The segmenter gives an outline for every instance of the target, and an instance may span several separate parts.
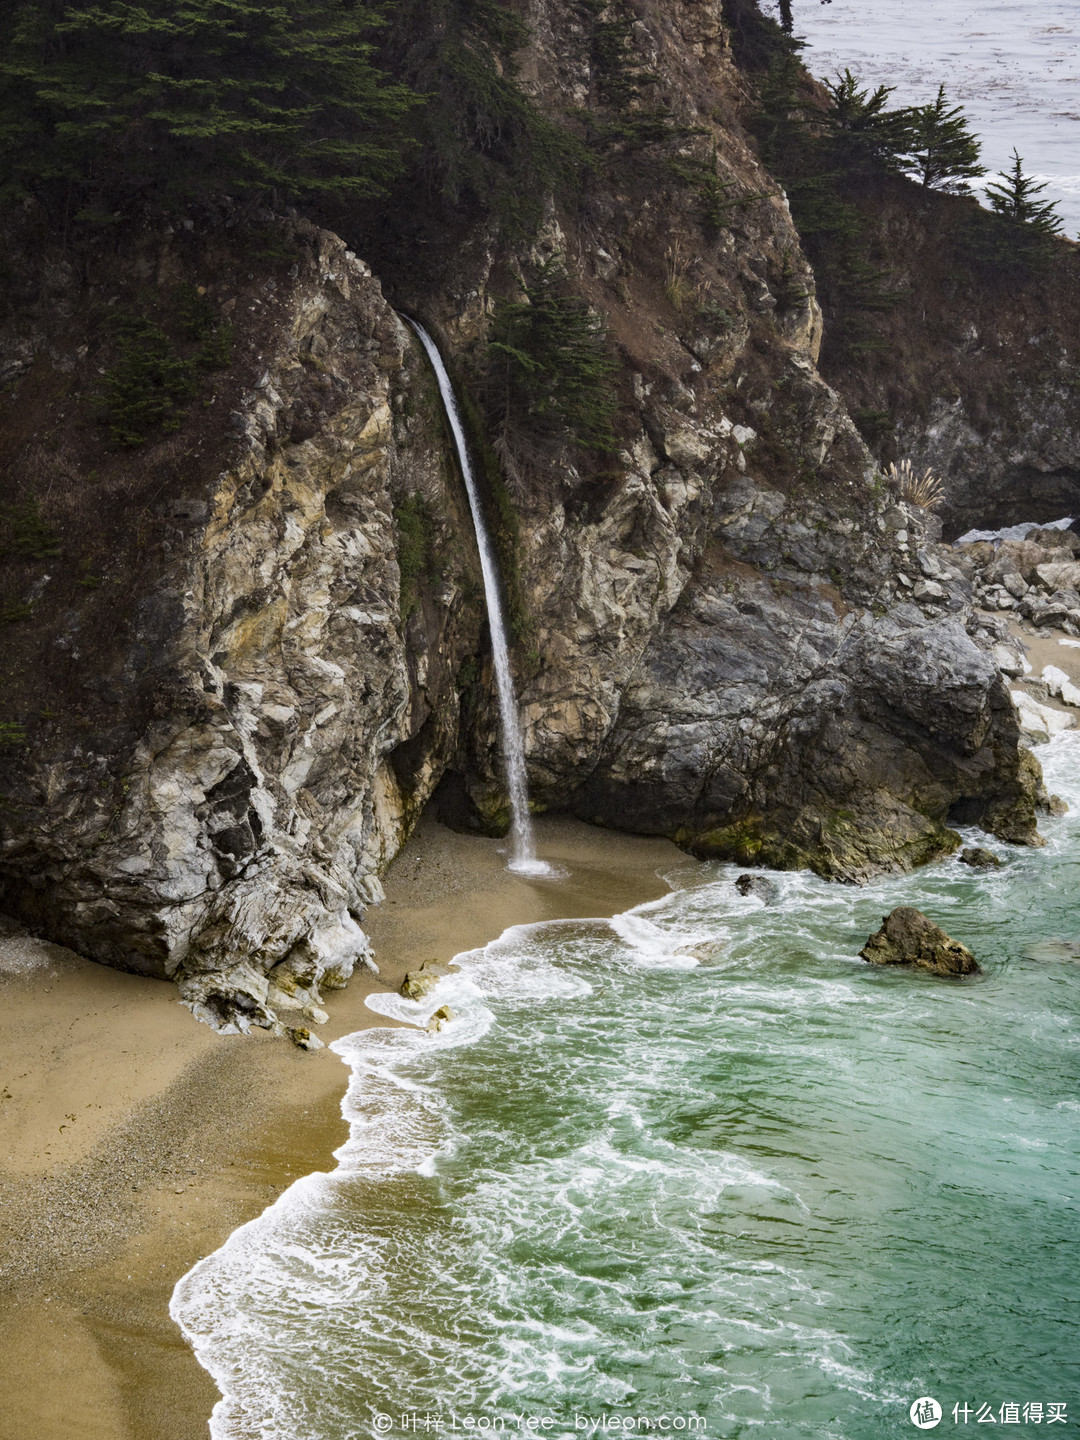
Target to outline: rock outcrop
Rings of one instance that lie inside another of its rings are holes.
[[[981,968],[972,954],[960,943],[952,939],[923,913],[913,907],[899,907],[883,918],[882,928],[869,939],[859,956],[870,964],[912,966],[942,976],[954,977],[980,973]]]
[[[887,266],[893,307],[874,317],[877,352],[827,353],[826,373],[859,419],[883,460],[909,457],[918,472],[927,467],[946,481],[945,532],[954,537],[973,527],[997,528],[1031,520],[1050,521],[1080,513],[1080,274],[1076,244],[1062,240],[1044,266],[1000,268],[982,261],[969,230],[974,200],[926,191],[914,205],[906,182],[897,180],[874,185],[860,203],[878,262]]]
[[[292,226],[297,272],[278,304],[252,388],[236,395],[220,472],[165,495],[150,533],[158,543],[143,595],[62,593],[30,641],[43,668],[65,648],[81,685],[78,710],[40,715],[29,748],[5,755],[7,805],[0,820],[0,906],[105,964],[175,980],[195,1014],[220,1026],[272,1025],[291,1016],[324,1021],[320,990],[341,986],[371,951],[360,924],[365,906],[380,898],[379,871],[397,850],[457,746],[457,670],[476,647],[481,614],[474,596],[472,533],[446,457],[437,392],[408,334],[364,265],[326,232]],[[402,578],[400,513],[411,504],[439,551],[438,574]],[[96,603],[119,611],[108,646],[81,657]]]
[[[888,493],[840,398],[816,369],[823,330],[812,279],[783,194],[760,166],[738,119],[749,103],[715,5],[693,0],[639,0],[631,36],[669,104],[673,124],[647,153],[616,147],[580,202],[550,206],[537,236],[524,242],[466,214],[452,240],[396,247],[391,215],[369,226],[379,277],[332,235],[295,220],[266,220],[283,261],[230,253],[229,238],[137,235],[123,265],[41,271],[34,304],[0,343],[19,387],[6,397],[8,465],[27,495],[43,473],[63,478],[44,510],[66,558],[62,567],[21,560],[7,573],[7,597],[31,613],[15,627],[0,767],[0,904],[37,929],[103,962],[174,980],[197,1015],[223,1027],[318,1023],[322,994],[369,958],[362,913],[380,894],[378,875],[437,786],[445,815],[495,829],[506,813],[471,527],[423,354],[381,293],[424,318],[464,377],[478,374],[494,301],[557,252],[572,290],[605,316],[618,366],[617,448],[610,456],[501,447],[505,488],[486,497],[515,514],[516,665],[533,799],[607,825],[670,836],[697,853],[851,879],[918,864],[960,844],[951,823],[978,823],[1007,841],[1034,843],[1038,777],[990,646],[1002,638],[971,611],[972,587],[928,516]],[[89,415],[99,343],[80,316],[134,291],[197,282],[237,329],[238,355],[199,415],[131,457],[107,450]],[[569,0],[534,0],[521,73],[538,105],[564,117],[590,93],[589,46],[564,43],[584,22]],[[691,176],[708,164],[730,207],[706,223]]]

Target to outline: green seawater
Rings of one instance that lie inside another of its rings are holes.
[[[218,1440],[342,1440],[379,1435],[655,1433],[855,1440],[916,1434],[908,1406],[933,1396],[945,1412],[936,1433],[975,1434],[1028,1405],[1066,1407],[1061,1436],[1080,1423],[1080,910],[1080,736],[1066,735],[1041,751],[1050,784],[1073,805],[1068,817],[1044,822],[1045,850],[992,846],[1006,861],[1000,872],[974,872],[953,860],[864,888],[832,886],[806,874],[778,875],[775,904],[737,894],[732,867],[688,863],[672,876],[673,894],[615,919],[518,927],[474,953],[426,1006],[386,1002],[414,1019],[449,1001],[458,1017],[437,1035],[393,1028],[361,1033],[337,1045],[353,1072],[345,1109],[353,1128],[334,1174],[307,1177],[179,1282],[172,1310],[224,1394],[211,1426]],[[977,953],[985,974],[965,982],[865,966],[856,953],[891,907],[916,904]]]

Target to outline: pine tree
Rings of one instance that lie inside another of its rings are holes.
[[[905,109],[888,110],[887,103],[893,88],[880,86],[872,92],[862,88],[849,69],[834,82],[825,81],[830,100],[824,119],[830,162],[849,177],[861,177],[877,172],[895,172],[902,168],[903,159],[909,154],[913,138],[911,110]]]
[[[561,293],[566,274],[557,255],[544,262],[532,284],[524,286],[522,301],[498,301],[488,344],[486,390],[504,439],[516,434],[527,435],[531,440],[559,444],[567,440],[582,448],[604,450],[614,449],[612,422],[617,406],[612,380],[615,364],[607,349],[605,325],[582,299]]]
[[[1022,159],[1014,149],[1012,166],[997,177],[998,183],[988,185],[985,191],[992,211],[979,210],[970,217],[964,234],[974,257],[1000,271],[1021,273],[1039,271],[1045,267],[1054,253],[1054,242],[1063,230],[1054,203],[1037,198],[1046,187],[1024,174]]]
[[[373,62],[375,35],[384,21],[383,0],[354,5],[348,0],[142,0],[25,0],[7,13],[0,40],[0,137],[14,189],[34,190],[51,181],[104,197],[107,203],[152,196],[202,200],[221,193],[320,192],[364,197],[379,194],[401,167],[402,119],[417,97],[379,70]]]
[[[934,102],[911,110],[911,141],[909,171],[926,187],[954,193],[969,193],[967,181],[985,174],[985,168],[979,165],[980,144],[971,132],[961,106],[948,108],[943,84]]]
[[[1022,159],[1014,148],[1012,166],[997,177],[1000,183],[986,185],[986,193],[991,207],[996,213],[1017,224],[1029,227],[1044,238],[1062,235],[1062,223],[1054,202],[1038,200],[1037,196],[1047,188],[1045,183],[1035,183],[1033,178],[1024,174]]]
[[[386,47],[388,62],[426,101],[413,119],[412,130],[418,143],[413,178],[453,206],[476,205],[497,215],[506,231],[521,237],[533,234],[547,197],[553,190],[571,188],[590,167],[592,156],[569,130],[547,118],[518,84],[518,53],[529,40],[529,26],[498,0],[396,0]]]

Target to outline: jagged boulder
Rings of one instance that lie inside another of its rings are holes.
[[[881,929],[868,940],[859,956],[869,963],[877,965],[910,965],[938,975],[954,977],[980,973],[981,968],[972,953],[959,942],[952,939],[923,913],[912,907],[899,907],[884,918]]]

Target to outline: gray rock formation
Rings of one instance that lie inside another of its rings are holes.
[[[753,896],[763,901],[766,905],[774,903],[778,897],[779,889],[775,882],[762,875],[743,874],[737,877],[734,883],[737,891],[744,896]]]
[[[571,288],[607,317],[619,369],[618,451],[605,457],[501,447],[505,490],[487,497],[515,516],[502,537],[517,596],[518,682],[533,799],[610,826],[668,835],[697,853],[851,879],[914,865],[959,845],[950,823],[979,823],[1006,840],[1034,843],[1038,766],[1020,746],[1017,721],[965,574],[928,515],[890,498],[842,402],[816,370],[822,318],[785,198],[757,161],[737,118],[746,99],[715,4],[644,0],[633,33],[682,127],[644,169],[616,154],[578,208],[550,209],[535,242],[501,239],[491,224],[469,228],[425,271],[416,256],[386,258],[395,295],[424,318],[464,377],[479,373],[493,301],[557,250]],[[197,1016],[226,1027],[318,1024],[323,992],[370,958],[362,915],[381,895],[378,876],[443,778],[444,811],[495,829],[506,814],[471,528],[424,358],[366,267],[334,235],[282,221],[296,264],[225,282],[205,255],[185,261],[238,327],[240,357],[197,418],[132,459],[85,460],[86,434],[43,399],[18,472],[29,485],[45,466],[64,466],[54,522],[72,549],[97,508],[115,506],[107,587],[83,588],[73,564],[63,576],[18,571],[18,586],[45,585],[12,671],[9,718],[25,726],[28,741],[0,752],[0,903],[35,928],[102,962],[174,980]],[[566,0],[535,0],[522,74],[538,102],[555,111],[589,89],[587,48],[566,47]],[[69,272],[64,301],[0,344],[0,353],[83,377],[95,364],[88,337],[62,318],[80,313],[79,279]],[[702,228],[700,195],[678,175],[707,162],[740,201],[715,234]],[[140,236],[135,274],[165,287],[183,276],[173,240]]]
[[[980,973],[980,968],[974,956],[960,943],[954,940],[920,911],[911,907],[899,907],[883,918],[882,928],[871,937],[859,956],[873,965],[909,965],[939,975],[953,977]]]
[[[16,765],[0,830],[0,903],[48,933],[105,964],[173,979],[197,1016],[224,1027],[274,1024],[278,1017],[324,1020],[320,991],[344,985],[356,963],[372,962],[361,924],[364,907],[380,898],[379,872],[403,840],[457,744],[456,670],[476,646],[480,612],[461,590],[472,583],[472,529],[449,477],[436,394],[410,337],[365,267],[335,237],[307,229],[311,258],[283,303],[264,370],[234,410],[231,461],[186,508],[154,576],[107,658],[118,690],[135,710],[145,676],[159,695],[141,731],[48,736]],[[424,593],[403,589],[396,512],[411,499],[441,557]]]

